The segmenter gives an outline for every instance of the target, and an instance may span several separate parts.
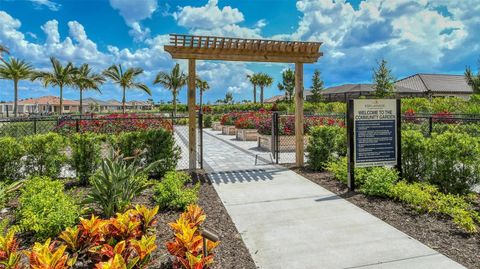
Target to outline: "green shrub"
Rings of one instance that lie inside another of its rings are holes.
[[[80,184],[84,185],[88,184],[88,181],[90,177],[96,170],[99,166],[101,161],[101,148],[102,136],[92,133],[78,133],[70,135],[69,139],[71,151],[70,163],[76,172],[77,177],[79,180]]]
[[[173,133],[164,129],[154,129],[135,132],[128,132],[119,134],[115,142],[115,148],[119,150],[124,156],[136,156],[140,151],[145,151],[143,163],[156,163],[155,167],[151,172],[155,174],[156,176],[161,177],[168,171],[176,168],[177,163],[181,156],[180,148],[175,144]]]
[[[17,180],[21,178],[21,170],[23,163],[21,159],[25,153],[23,145],[16,139],[11,137],[4,137],[0,139],[0,146],[1,150],[0,159],[0,182],[11,181]]]
[[[345,184],[349,183],[348,182],[348,168],[347,157],[341,157],[337,159],[333,159],[326,164],[326,170],[333,173],[335,179]],[[355,182],[357,186],[361,186],[364,182],[366,178],[366,174],[373,168],[355,168]]]
[[[362,184],[360,189],[362,193],[372,196],[388,197],[391,189],[394,184],[398,179],[398,173],[395,169],[384,167],[373,167],[366,173],[362,174],[363,179],[361,177]]]
[[[430,182],[439,186],[443,192],[456,193],[468,193],[474,185],[480,183],[480,143],[478,139],[462,133],[448,132],[441,134],[433,134],[429,142],[429,163],[431,170],[429,177]]]
[[[329,126],[319,126],[311,128],[309,136],[309,142],[306,148],[306,150],[308,157],[308,165],[314,170],[319,171],[323,171],[328,161],[336,154],[337,156],[342,155],[338,151],[341,146],[339,144],[342,140],[337,138],[340,136],[346,138],[340,134],[344,131],[342,127]]]
[[[62,166],[66,163],[67,159],[64,151],[66,147],[65,139],[57,133],[49,133],[45,134],[42,134],[24,137],[22,141],[25,149],[25,173],[32,176],[46,176],[54,178],[58,176],[61,171]]]
[[[167,209],[171,209],[180,210],[185,209],[187,205],[194,203],[198,200],[198,193],[199,185],[194,186],[196,187],[189,188],[184,185],[190,180],[190,176],[183,172],[170,171],[172,172],[167,172],[161,182],[158,183],[155,187],[155,196],[154,198],[161,208]]]
[[[404,181],[401,181],[390,188],[390,196],[394,199],[405,203],[412,207],[419,212],[431,212],[445,214],[451,216],[454,222],[461,228],[468,232],[472,233],[477,231],[477,227],[476,223],[480,223],[480,216],[473,205],[468,200],[468,196],[462,196],[450,194],[445,194],[439,191],[436,186],[426,183],[416,183],[410,184]]]
[[[126,161],[122,154],[114,156],[112,152],[112,156],[104,160],[101,165],[101,169],[91,177],[90,181],[92,188],[86,199],[86,203],[96,204],[102,209],[104,216],[109,217],[113,216],[116,212],[122,212],[131,204],[132,200],[144,190],[150,186],[147,179],[147,175],[154,167],[157,163],[153,163],[146,167],[139,166],[136,159],[130,162]]]
[[[24,230],[35,232],[35,236],[40,239],[44,239],[55,236],[64,229],[75,224],[79,216],[79,208],[72,197],[63,192],[63,184],[59,181],[51,179],[47,177],[34,177],[26,182],[21,194],[19,201],[18,218],[20,227]]]
[[[205,115],[203,119],[203,127],[206,128],[211,128],[212,126],[213,119],[212,115]]]
[[[428,141],[421,132],[412,130],[402,131],[402,168],[403,174],[402,176],[410,181],[418,181],[424,179],[428,174],[429,167],[428,162]]]

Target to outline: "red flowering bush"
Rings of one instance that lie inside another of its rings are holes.
[[[161,128],[172,131],[172,125],[170,121],[164,118],[148,116],[141,116],[134,114],[110,114],[110,115],[92,119],[78,120],[78,131],[81,132],[108,133],[114,133],[134,131],[157,129]],[[61,133],[72,133],[77,131],[77,120],[71,119],[61,121],[54,130]]]
[[[312,117],[306,117],[304,120],[304,133],[307,135],[313,126],[337,126],[344,127],[345,125],[344,121],[339,119],[335,119],[327,117],[321,117],[316,116]],[[279,118],[279,135],[295,135],[295,116],[283,116]],[[257,129],[260,134],[267,135],[272,135],[272,122],[271,118],[262,118],[257,121]]]
[[[416,114],[414,110],[411,108],[409,108],[404,114],[404,121],[407,123],[413,123],[417,124],[421,122],[420,121],[417,117],[416,119]]]
[[[432,115],[433,121],[434,122],[438,123],[442,123],[451,124],[456,123],[456,120],[454,119],[454,115],[448,111],[444,110],[446,111],[438,112]]]
[[[258,125],[258,121],[262,119],[270,119],[271,121],[271,113],[262,109],[261,109],[257,112],[243,113],[243,115],[236,120],[235,123],[235,127],[239,129],[256,129]]]
[[[221,119],[221,121],[220,121],[222,125],[235,125],[235,122],[240,118],[249,113],[237,112],[229,112],[231,113],[224,114]]]

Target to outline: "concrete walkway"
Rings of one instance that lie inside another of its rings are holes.
[[[230,137],[221,135],[217,132],[206,130],[204,137],[204,163],[216,190],[242,237],[256,264],[260,268],[437,268],[463,268],[462,266],[412,238],[361,209],[316,184],[289,170],[282,167],[268,164],[254,165],[254,157],[248,149],[235,146]]]

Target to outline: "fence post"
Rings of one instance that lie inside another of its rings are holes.
[[[78,134],[79,130],[79,119],[77,119],[79,118],[75,119],[76,131]]]
[[[198,117],[199,133],[199,146],[198,144],[199,150],[199,154],[198,158],[199,158],[200,169],[203,169],[203,114],[201,110],[201,108],[198,113]]]
[[[37,120],[35,117],[33,123],[34,134],[37,134]]]
[[[429,135],[431,135],[433,131],[433,119],[432,115],[430,115],[428,121],[429,119]]]

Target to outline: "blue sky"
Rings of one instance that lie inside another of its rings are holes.
[[[170,33],[181,33],[290,40],[319,41],[324,43],[321,48],[325,55],[318,63],[305,66],[305,87],[310,87],[313,69],[320,69],[326,87],[346,83],[367,83],[371,81],[372,69],[380,58],[386,58],[396,78],[401,78],[416,73],[437,73],[462,74],[466,65],[476,68],[480,53],[480,0],[372,0],[364,1],[302,0],[135,0],[0,0],[0,43],[10,48],[12,56],[27,60],[39,69],[49,69],[49,56],[55,56],[65,63],[70,60],[76,64],[89,63],[98,72],[114,63],[130,66],[142,67],[146,71],[139,79],[152,87],[154,101],[169,101],[172,95],[166,90],[150,83],[157,72],[169,70],[175,63],[163,49]],[[290,66],[285,64],[264,64],[217,62],[199,62],[197,67],[199,75],[210,83],[212,89],[205,94],[205,99],[212,102],[223,97],[227,91],[232,91],[236,100],[252,99],[252,88],[244,77],[253,72],[266,72],[274,77],[275,83],[265,91],[267,97],[279,94],[276,85],[280,80],[282,70]],[[58,95],[58,89],[44,88],[38,83],[22,82],[20,86],[20,98],[45,95]],[[102,88],[102,95],[91,91],[85,95],[102,99],[120,98],[122,92],[114,85],[107,83]],[[11,81],[0,80],[0,100],[11,100],[13,95]],[[127,92],[127,99],[145,100],[150,97],[136,89]],[[79,94],[73,89],[65,89],[64,97],[77,100]],[[186,99],[186,90],[182,89],[179,98],[183,103]],[[186,62],[179,60],[180,65],[186,70]]]

